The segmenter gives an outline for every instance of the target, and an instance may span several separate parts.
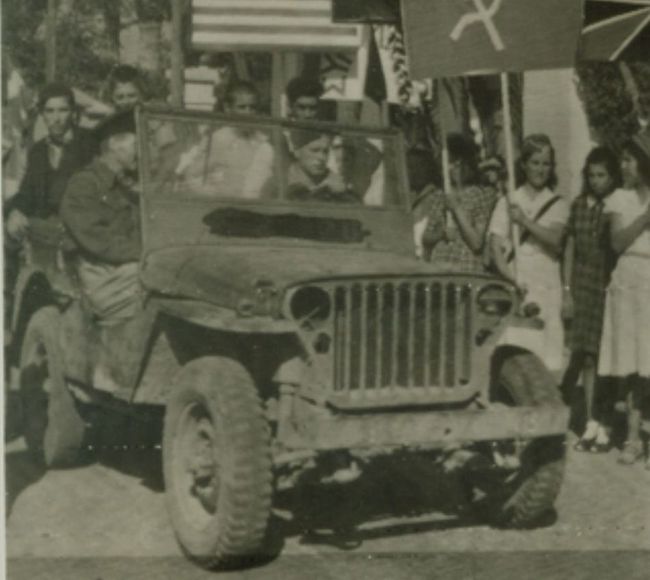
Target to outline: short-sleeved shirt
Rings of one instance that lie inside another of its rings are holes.
[[[273,174],[273,149],[267,138],[263,133],[256,131],[246,134],[235,128],[223,127],[215,132],[211,139],[209,156],[207,161],[208,181],[216,186],[222,194],[230,197],[259,198],[263,186]]]
[[[518,283],[527,289],[525,301],[538,304],[540,311],[539,317],[544,321],[543,329],[532,332],[539,337],[528,344],[526,338],[519,336],[519,329],[513,330],[513,336],[506,333],[505,338],[532,350],[540,356],[550,370],[562,369],[563,359],[564,333],[561,315],[562,291],[559,256],[548,249],[533,236],[528,234],[525,242],[519,245],[517,260]],[[524,188],[520,188],[511,194],[513,203],[517,204],[529,219],[535,219],[541,209],[555,197],[554,193],[547,188],[532,195]],[[501,197],[497,203],[489,228],[490,233],[499,236],[508,254],[510,251],[510,222],[507,197]],[[563,199],[559,198],[542,216],[535,220],[539,225],[546,227],[566,225],[569,215],[569,204]]]
[[[432,250],[431,261],[436,263],[443,262],[453,264],[455,268],[472,271],[483,270],[483,258],[481,253],[476,253],[468,247],[455,221],[446,219],[445,205],[442,193],[433,195],[427,228],[431,232],[445,230],[445,238],[436,243]],[[459,192],[459,198],[461,206],[467,213],[470,221],[481,237],[484,237],[496,199],[495,191],[491,190],[484,190],[477,186],[469,186]]]
[[[642,201],[635,190],[618,189],[610,195],[605,202],[604,213],[617,214],[621,216],[623,227],[627,227],[644,212],[647,211],[650,200]],[[641,255],[650,257],[650,230],[646,228],[632,243],[625,251],[622,255]]]
[[[532,196],[522,187],[511,194],[513,203],[518,205],[529,219],[534,219],[545,205],[556,196],[550,189],[546,188]],[[489,233],[500,236],[509,253],[511,248],[510,239],[511,224],[508,209],[508,198],[504,196],[498,200],[489,225]],[[563,226],[568,222],[570,211],[570,205],[563,199],[558,199],[536,222],[542,226],[549,227],[558,225]],[[532,236],[528,236],[526,243],[520,245],[520,252],[522,256],[533,255],[540,253],[544,254],[556,261],[556,257],[552,256],[544,246]]]

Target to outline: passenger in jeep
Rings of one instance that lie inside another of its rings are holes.
[[[333,135],[319,131],[296,130],[291,132],[291,140],[294,147],[295,160],[289,166],[287,179],[288,187],[287,198],[292,199],[360,203],[360,199],[351,186],[341,175],[332,171],[328,166]]]
[[[132,112],[119,113],[105,121],[96,131],[100,148],[99,154],[89,166],[72,177],[64,194],[61,209],[61,217],[67,229],[77,244],[79,252],[78,273],[83,294],[87,304],[102,325],[116,325],[129,319],[137,312],[139,283],[138,274],[138,264],[141,248],[138,195],[131,186],[137,169],[137,155],[134,117]]]
[[[189,149],[180,155],[175,172],[179,183],[194,193],[209,197],[259,198],[263,186],[273,173],[273,149],[266,134],[258,129],[240,125],[226,125],[211,131],[205,128],[198,141]],[[226,95],[224,109],[227,114],[242,116],[256,115],[259,110],[259,96],[254,86],[247,82],[239,81],[231,85]]]

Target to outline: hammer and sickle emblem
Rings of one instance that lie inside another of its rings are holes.
[[[462,16],[451,33],[450,36],[453,41],[458,41],[466,28],[475,23],[483,23],[494,47],[496,51],[501,51],[505,49],[502,39],[494,23],[493,19],[501,7],[502,0],[493,0],[489,8],[486,8],[484,0],[472,0],[477,12],[468,13]]]

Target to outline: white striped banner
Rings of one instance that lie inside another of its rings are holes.
[[[192,0],[191,23],[191,45],[194,50],[240,50],[244,51],[275,50],[348,50],[358,48],[362,42],[362,27],[358,25],[332,23],[332,0]]]

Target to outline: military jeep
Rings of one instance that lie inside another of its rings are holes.
[[[91,409],[102,405],[125,409],[136,418],[150,408],[164,409],[162,452],[167,503],[173,528],[184,553],[205,566],[222,566],[261,553],[275,489],[300,485],[305,476],[332,484],[350,481],[377,459],[404,452],[451,460],[463,468],[468,500],[488,493],[495,524],[520,527],[533,524],[554,505],[564,472],[564,440],[568,419],[554,379],[534,353],[506,342],[506,329],[535,327],[535,320],[523,312],[520,293],[510,283],[487,274],[458,271],[453,264],[431,264],[415,259],[403,141],[398,131],[144,108],[137,114],[140,154],[142,235],[140,314],[121,327],[105,329],[87,308],[75,276],[75,254],[48,250],[21,274],[14,325],[25,405],[25,434],[29,447],[49,467],[72,463],[84,445]],[[115,388],[109,390],[95,381],[100,360],[107,360]]]

